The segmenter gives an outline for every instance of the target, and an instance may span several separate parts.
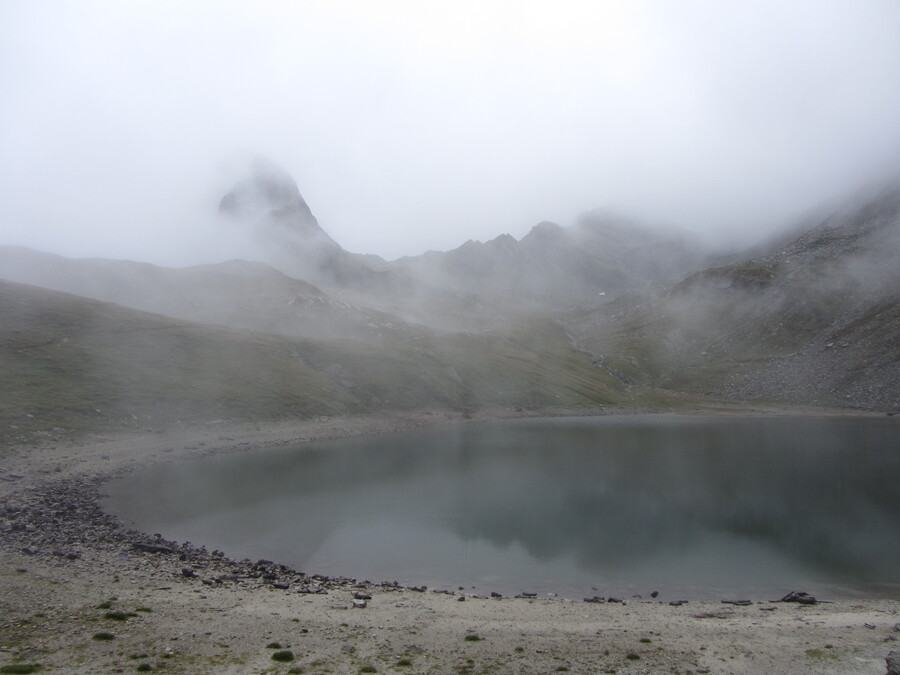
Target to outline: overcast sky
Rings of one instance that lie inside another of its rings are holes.
[[[0,4],[0,244],[20,244],[64,254],[124,257],[168,264],[211,261],[228,253],[214,242],[216,206],[240,153],[263,153],[289,170],[323,228],[346,249],[394,258],[509,233],[519,238],[542,219],[569,225],[585,210],[601,207],[702,232],[731,233],[752,240],[821,203],[900,167],[900,2],[896,0],[612,1],[410,2],[223,2],[3,0]]]

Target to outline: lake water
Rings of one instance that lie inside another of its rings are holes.
[[[900,422],[885,418],[711,418],[660,416],[613,416],[477,423],[197,460],[142,470],[107,485],[107,509],[138,529],[220,550],[234,558],[271,559],[308,572],[481,592],[554,592],[565,597],[646,595],[658,589],[661,599],[772,599],[796,589],[828,599],[871,596],[900,597]]]

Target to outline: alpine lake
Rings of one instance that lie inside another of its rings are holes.
[[[220,550],[232,558],[269,559],[305,572],[481,593],[554,593],[564,597],[660,595],[660,600],[745,598],[770,601],[796,589],[824,599],[879,597],[900,598],[900,420],[884,417],[703,417],[656,415],[623,415],[466,423],[403,433],[313,443],[150,466],[106,484],[104,508],[135,529]]]

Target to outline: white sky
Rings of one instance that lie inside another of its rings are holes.
[[[236,152],[256,152],[270,157],[290,171],[323,228],[347,249],[393,258],[508,233],[520,238],[541,219],[570,225],[580,213],[598,206],[703,232],[755,239],[806,210],[886,173],[900,174],[900,5],[897,0],[769,0],[533,2],[321,1],[269,2],[1,0],[0,5],[0,243],[26,245],[67,255],[114,256],[178,265],[227,257],[212,218]]]

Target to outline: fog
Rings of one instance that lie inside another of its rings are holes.
[[[585,211],[602,208],[740,243],[750,243],[818,207],[897,170],[900,150],[900,5],[892,0],[729,3],[703,2],[569,2],[415,3],[411,2],[193,3],[34,2],[5,0],[0,9],[0,241],[72,256],[122,257],[166,264],[216,262],[236,253],[214,215],[242,153],[261,153],[286,167],[324,230],[347,250],[393,258],[508,234],[520,238],[541,220],[570,225]]]

